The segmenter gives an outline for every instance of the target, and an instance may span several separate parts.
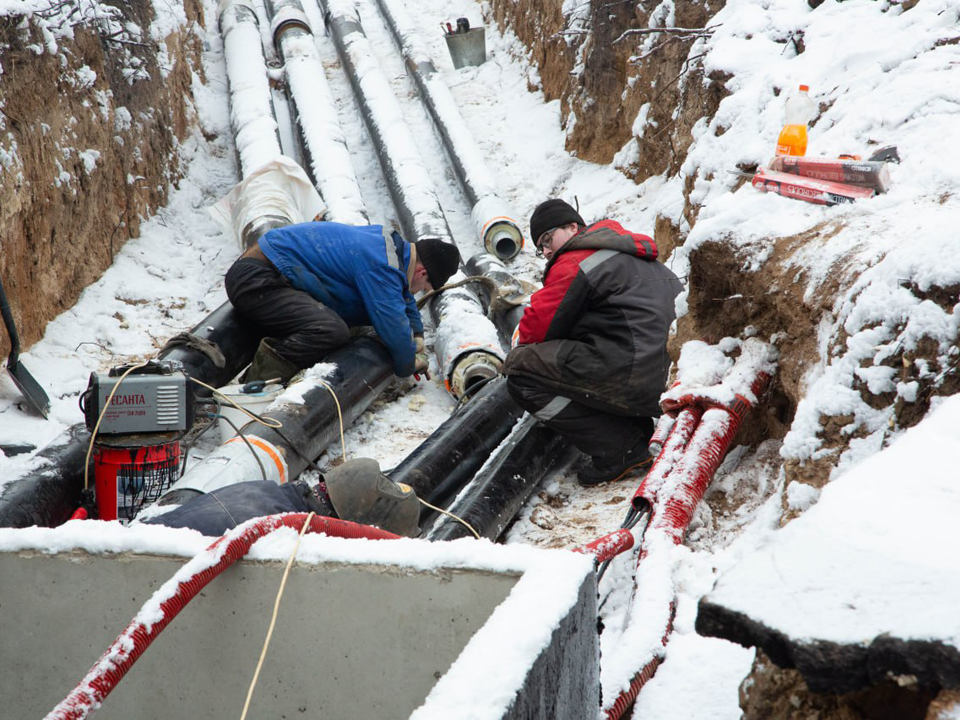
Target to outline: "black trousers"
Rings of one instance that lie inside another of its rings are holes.
[[[236,310],[243,318],[252,323],[261,335],[271,338],[270,345],[281,357],[302,368],[311,366],[323,359],[328,353],[347,344],[350,338],[349,328],[340,316],[305,292],[295,289],[285,277],[269,262],[253,258],[240,258],[231,266],[225,277],[226,294]]]
[[[601,461],[613,459],[622,456],[624,452],[640,443],[647,444],[653,433],[654,423],[652,418],[621,415],[599,409],[605,404],[597,400],[592,407],[559,395],[540,384],[533,378],[510,375],[508,379],[507,388],[514,400],[525,410],[564,437],[583,453]]]

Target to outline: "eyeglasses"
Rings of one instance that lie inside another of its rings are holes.
[[[535,246],[536,250],[535,252],[537,258],[544,258],[544,248],[551,244],[553,239],[553,234],[558,228],[554,228],[543,233],[537,240]]]

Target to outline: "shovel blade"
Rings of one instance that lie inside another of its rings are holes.
[[[50,405],[48,396],[36,380],[18,360],[8,364],[7,369],[12,379],[27,401],[30,406],[47,420]]]

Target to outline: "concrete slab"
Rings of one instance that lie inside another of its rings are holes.
[[[581,718],[596,712],[599,691],[595,579],[581,559],[568,565],[574,577],[557,579],[573,599],[559,615],[529,591],[545,583],[538,573],[556,574],[557,564],[538,569],[536,549],[519,548],[520,562],[509,562],[510,549],[474,541],[435,544],[418,541],[349,541],[307,536],[286,586],[269,651],[251,705],[249,717],[395,718],[470,717]],[[10,533],[57,533],[54,529],[0,530],[0,704],[6,717],[42,717],[70,692],[152,594],[183,565],[183,557],[146,554],[138,547],[117,552],[93,552],[83,540],[56,553],[41,552],[42,537],[23,542]],[[280,558],[240,561],[208,585],[155,640],[96,713],[103,718],[239,717],[268,627],[285,562]],[[493,616],[512,630],[502,651],[496,629],[483,632]],[[357,542],[383,556],[366,563],[345,548]],[[450,691],[462,701],[462,715],[448,707]],[[484,686],[472,700],[470,682]],[[515,592],[527,574],[527,592]],[[464,652],[472,644],[479,652]]]

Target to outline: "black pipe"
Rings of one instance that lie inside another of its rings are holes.
[[[289,404],[261,416],[282,422],[282,429],[278,430],[258,423],[247,424],[241,431],[244,436],[262,438],[278,449],[287,465],[288,479],[294,479],[340,435],[340,420],[337,408],[338,401],[345,429],[350,426],[370,405],[394,378],[392,358],[382,343],[371,337],[363,337],[328,355],[323,362],[335,365],[331,375],[324,379],[336,395],[336,401],[328,389],[319,385],[304,392],[303,403]],[[206,490],[191,485],[203,482],[194,480],[197,476],[205,476],[209,473],[202,463],[185,474],[157,503],[161,505],[178,504]],[[251,455],[251,480],[259,479],[254,459]]]
[[[38,467],[27,476],[10,482],[0,497],[0,527],[22,528],[33,526],[54,527],[66,521],[80,504],[84,478],[84,463],[90,436],[85,427],[81,424],[70,428],[55,441],[40,451],[33,461]]]
[[[492,458],[447,508],[449,512],[465,521],[483,537],[495,541],[514,518],[548,470],[556,465],[568,443],[555,432],[528,415],[516,427]],[[427,540],[450,540],[472,536],[471,531],[462,523],[445,515],[439,515],[431,527],[423,529]]]
[[[523,412],[508,394],[505,378],[499,377],[492,380],[456,413],[446,420],[419,446],[388,474],[392,479],[411,486],[419,497],[433,504],[451,495],[468,482],[484,463],[490,454],[504,439]]]

